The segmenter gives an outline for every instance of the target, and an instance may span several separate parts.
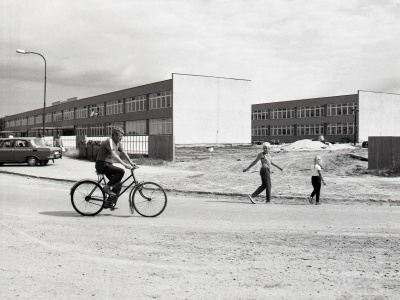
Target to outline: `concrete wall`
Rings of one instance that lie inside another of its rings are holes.
[[[173,134],[175,137],[175,144],[199,144],[203,143],[207,144],[230,143],[251,143],[251,102],[252,98],[251,85],[251,81],[213,77],[178,74],[173,74]]]
[[[398,94],[379,93],[375,92],[359,91],[359,141],[367,141],[369,136],[400,136],[400,95]]]

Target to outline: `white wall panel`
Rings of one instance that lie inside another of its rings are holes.
[[[396,94],[380,93],[363,91],[359,91],[359,140],[363,141],[367,141],[369,136],[400,136],[400,95]]]
[[[176,144],[199,144],[204,143],[208,144],[225,143],[251,143],[251,106],[252,100],[251,81],[212,77],[177,74],[173,74],[173,131]]]

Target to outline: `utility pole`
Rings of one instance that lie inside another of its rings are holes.
[[[355,118],[354,129],[354,146],[356,145],[357,139],[357,114],[359,110],[357,107],[357,106],[352,110],[354,113]]]

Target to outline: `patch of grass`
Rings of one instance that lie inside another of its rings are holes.
[[[161,159],[157,159],[149,158],[142,156],[136,156],[131,158],[134,163],[140,166],[141,165],[154,166],[163,165],[164,163],[165,162]]]
[[[389,171],[391,171],[391,175],[394,176],[400,176],[400,157],[396,157],[398,158],[393,158],[393,165],[391,170]]]

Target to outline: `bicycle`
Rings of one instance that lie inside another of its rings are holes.
[[[119,197],[132,187],[129,196],[129,202],[130,212],[133,214],[135,210],[142,216],[147,217],[155,217],[159,215],[165,210],[167,203],[167,195],[163,188],[159,184],[152,182],[138,182],[134,174],[136,167],[130,169],[131,175],[122,182],[120,184],[121,186],[131,178],[132,178],[132,182],[120,192],[116,200],[111,200],[111,207],[107,207],[112,211],[116,209],[115,207]],[[106,202],[106,196],[109,197],[102,189],[102,184],[106,185],[106,180],[104,174],[100,174],[96,172],[98,176],[98,180],[82,180],[78,182],[72,187],[70,192],[72,205],[79,214],[86,216],[95,216],[103,210]]]

